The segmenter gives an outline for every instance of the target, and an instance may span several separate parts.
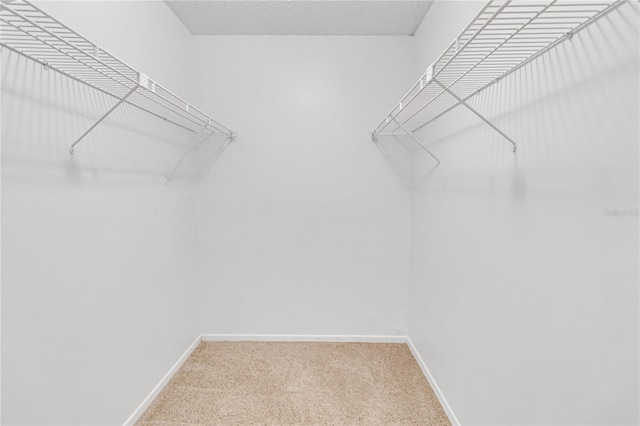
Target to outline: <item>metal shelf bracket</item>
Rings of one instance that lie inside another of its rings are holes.
[[[416,136],[400,123],[393,118],[390,120],[393,121],[398,125],[398,129],[402,130],[402,132],[406,134],[416,145],[424,151],[432,158],[437,162],[436,166],[440,164],[440,160],[424,146],[420,140]],[[392,136],[396,137],[399,135],[395,133],[384,133],[386,134],[381,133],[375,134],[372,131],[372,139],[374,142],[377,136]]]
[[[463,99],[458,96],[445,85],[436,79],[432,80],[438,85],[446,92],[451,96],[457,100],[457,105],[463,105],[487,124],[506,139],[512,144],[512,150],[515,154],[516,150],[516,143],[508,136],[502,131],[498,128],[485,117],[472,107]]]
[[[70,154],[73,155],[74,153],[75,146],[96,127],[105,119],[116,109],[123,103],[127,100],[128,97],[132,94],[138,89],[139,85],[136,85],[123,97],[102,116],[86,131],[70,146]]]

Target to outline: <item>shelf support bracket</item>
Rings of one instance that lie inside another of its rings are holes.
[[[120,98],[118,102],[112,107],[102,116],[86,131],[70,146],[70,154],[73,155],[75,146],[96,127],[119,106],[126,101],[126,99],[138,89],[139,85],[135,85],[124,97]]]
[[[182,155],[175,165],[171,171],[166,177],[167,184],[173,177],[190,152],[196,149],[196,144],[198,148],[215,133],[213,132],[208,133],[205,137],[201,139],[199,143],[197,142],[205,132],[207,126],[206,126],[196,133],[191,142],[184,151]]]
[[[476,110],[468,104],[465,100],[461,98],[452,91],[445,85],[441,83],[441,82],[434,78],[433,81],[441,87],[441,88],[458,101],[458,103],[463,105],[487,124],[506,139],[511,143],[513,147],[512,151],[515,152],[516,150],[516,144],[512,139],[499,129],[486,118],[483,116]]]
[[[438,165],[440,164],[440,160],[431,153],[413,134],[413,133],[408,130],[399,122],[395,118],[391,119],[398,125],[400,129],[402,129],[404,133],[405,133],[423,150],[436,161]]]

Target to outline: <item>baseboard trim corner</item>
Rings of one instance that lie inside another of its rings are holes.
[[[406,343],[406,336],[370,335],[278,335],[256,334],[202,334],[202,341],[218,342],[216,341],[243,341],[266,342],[352,342],[375,343]]]
[[[406,336],[406,342],[409,348],[434,392],[444,410],[452,425],[453,426],[461,426],[461,425],[453,411],[429,370],[410,338]]]
[[[135,423],[142,415],[164,387],[183,364],[189,357],[202,340],[202,336],[198,336],[195,340],[180,357],[150,393],[136,409],[126,421],[125,420],[124,426],[133,426]]]

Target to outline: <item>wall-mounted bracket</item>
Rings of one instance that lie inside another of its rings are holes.
[[[73,155],[75,146],[87,135],[118,107],[125,102],[127,98],[137,90],[139,86],[135,85],[124,97],[120,98],[118,102],[111,108],[102,116],[86,131],[70,146],[70,154]]]
[[[101,117],[85,132],[73,143],[69,149],[69,153],[73,156],[73,151],[76,145],[78,145],[82,139],[86,136],[94,129],[117,108],[125,102],[129,96],[131,96],[140,86],[136,85],[113,106]]]
[[[430,156],[436,161],[438,165],[440,164],[440,160],[436,157],[417,139],[413,133],[408,130],[400,123],[397,120],[393,119],[393,120],[403,132],[409,136],[412,140],[415,143]]]
[[[433,78],[434,72],[434,66],[432,63],[427,69],[425,75],[425,83],[429,83]]]
[[[452,91],[445,85],[436,79],[432,80],[438,85],[446,92],[458,101],[456,105],[460,104],[463,105],[487,124],[511,143],[513,147],[513,152],[517,151],[516,150],[516,145],[514,141],[486,118],[482,115],[476,110],[468,104],[465,100],[461,98]]]
[[[155,84],[145,73],[141,72],[139,72],[138,77],[138,84],[139,86],[144,88],[153,92],[155,92]]]

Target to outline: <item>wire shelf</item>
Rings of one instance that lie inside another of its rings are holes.
[[[464,105],[490,125],[512,143],[515,152],[515,143],[465,102],[466,101],[557,45],[622,4],[627,0],[562,0],[528,1],[490,0],[470,23],[426,71],[372,133],[372,139],[384,134],[409,133],[413,138],[413,133],[460,105]]]
[[[223,134],[232,140],[236,136],[232,131],[143,73],[135,69],[43,11],[26,0],[0,0],[0,45],[4,48],[33,60],[47,69],[52,69],[74,80],[112,97],[119,102],[72,145],[71,153],[78,142],[118,106],[123,103],[133,106],[154,116],[198,135]]]

